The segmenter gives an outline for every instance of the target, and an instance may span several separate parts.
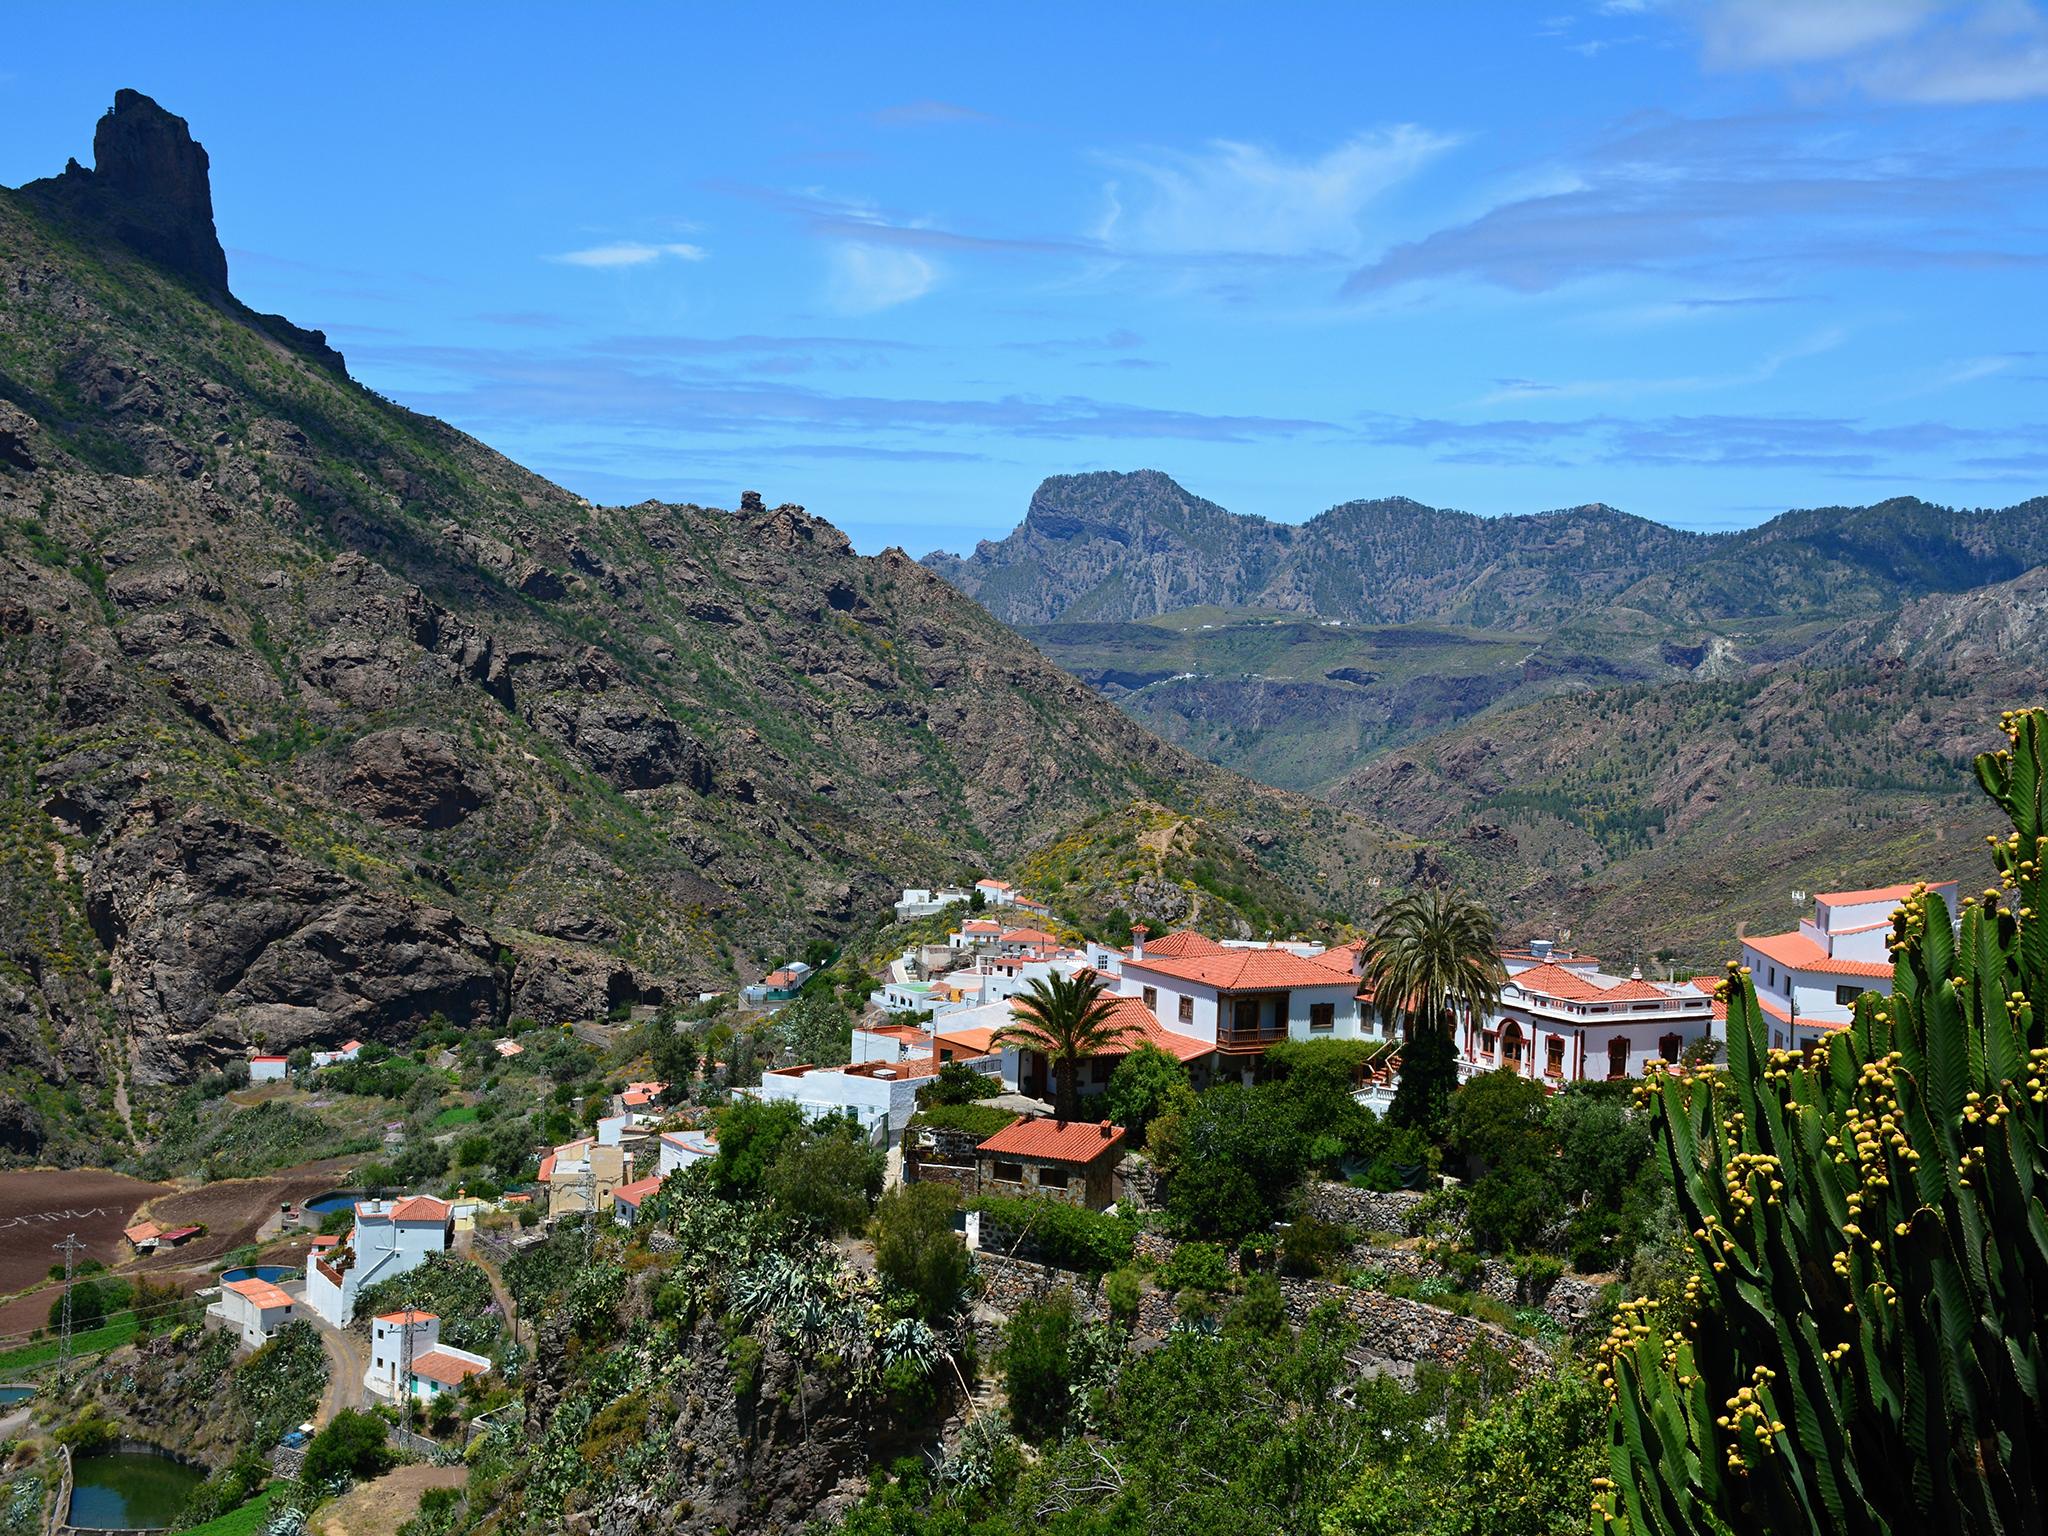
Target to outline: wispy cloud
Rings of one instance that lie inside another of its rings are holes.
[[[1199,151],[1155,150],[1102,156],[1117,176],[1104,191],[1108,206],[1095,232],[1096,240],[1113,251],[1141,253],[1224,253],[1293,256],[1354,253],[1366,238],[1363,221],[1370,203],[1460,142],[1456,136],[1404,124],[1356,135],[1313,158],[1292,159],[1265,147],[1230,140],[1214,140]]]
[[[587,268],[623,268],[647,265],[666,259],[694,262],[705,260],[708,253],[698,245],[679,242],[657,243],[621,241],[555,254],[546,259],[562,264]]]
[[[1808,69],[1876,97],[1907,102],[1951,105],[2022,100],[2048,95],[2048,19],[2032,0],[1717,0],[1696,9],[1704,59],[1711,67]]]
[[[866,242],[840,241],[831,248],[827,299],[839,313],[853,315],[872,313],[910,302],[929,292],[939,278],[936,264],[916,251]]]
[[[1499,380],[1496,388],[1477,403],[1485,405],[1532,399],[1556,400],[1605,396],[1632,398],[1660,394],[1708,392],[1759,385],[1775,376],[1788,364],[1835,350],[1848,336],[1840,327],[1827,329],[1767,355],[1752,367],[1731,372],[1544,382],[1523,379]]]
[[[996,121],[990,114],[956,103],[938,99],[926,98],[884,107],[870,114],[873,121],[884,126],[952,125],[989,123]]]
[[[1458,279],[1536,293],[1602,274],[1658,272],[1704,282],[1751,283],[1817,267],[2031,265],[2048,261],[2040,233],[2010,219],[2013,208],[2048,187],[2048,169],[2014,156],[2009,146],[1987,146],[1983,154],[1894,149],[1878,155],[1836,121],[1783,114],[1698,120],[1646,113],[1556,172],[1539,190],[1498,202],[1473,218],[1390,247],[1354,272],[1345,289],[1355,297],[1431,280]],[[2008,228],[2025,244],[2001,249],[1985,231]]]

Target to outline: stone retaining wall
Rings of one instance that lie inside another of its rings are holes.
[[[1407,1236],[1420,1235],[1420,1206],[1430,1197],[1428,1192],[1408,1190],[1381,1192],[1329,1181],[1311,1181],[1304,1190],[1302,1201],[1304,1212],[1319,1219],[1350,1226],[1362,1236],[1370,1232],[1389,1232]]]
[[[1514,1309],[1534,1308],[1570,1330],[1584,1325],[1599,1308],[1602,1284],[1570,1273],[1542,1285],[1519,1277],[1507,1261],[1489,1257],[1482,1261],[1478,1281],[1470,1290],[1501,1305]],[[1456,1280],[1452,1272],[1419,1248],[1388,1248],[1357,1244],[1348,1256],[1354,1265],[1416,1279]]]

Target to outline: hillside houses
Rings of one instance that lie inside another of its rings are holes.
[[[373,1200],[356,1202],[354,1227],[340,1244],[312,1258],[307,1271],[305,1299],[308,1305],[332,1327],[345,1328],[353,1317],[356,1299],[363,1288],[417,1268],[430,1254],[448,1251],[453,1233],[453,1211],[447,1202],[428,1196],[418,1195],[396,1200]]]
[[[1772,1044],[1780,1048],[1804,1048],[1849,1023],[1855,998],[1867,990],[1890,995],[1893,968],[1887,944],[1894,912],[1918,888],[1911,884],[1816,894],[1814,912],[1790,932],[1741,938],[1741,961],[1750,971],[1760,1007],[1772,1022]],[[1929,886],[1956,915],[1958,887],[1954,881]]]
[[[1575,954],[1539,939],[1526,950],[1506,952],[1502,957],[1508,976],[1499,1009],[1487,1017],[1462,1023],[1461,1068],[1474,1071],[1509,1070],[1551,1086],[1643,1076],[1652,1061],[1675,1062],[1686,1047],[1714,1033],[1713,1001],[1689,983],[1647,981],[1637,969],[1625,978],[1602,971],[1596,957]]]

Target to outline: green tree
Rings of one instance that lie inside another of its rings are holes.
[[[963,1299],[972,1270],[972,1259],[952,1223],[959,1204],[957,1191],[949,1185],[921,1181],[892,1188],[879,1200],[869,1231],[875,1248],[876,1270],[883,1279],[914,1298],[919,1315],[932,1324],[951,1316]]]
[[[875,1198],[881,1193],[885,1170],[885,1154],[853,1120],[837,1115],[816,1122],[785,1142],[767,1172],[763,1185],[778,1208],[809,1230],[828,1236],[862,1231]]]
[[[998,1362],[1004,1377],[1012,1426],[1019,1435],[1037,1439],[1057,1434],[1065,1427],[1069,1411],[1072,1349],[1076,1323],[1072,1294],[1061,1288],[1040,1299],[1023,1302],[1006,1327]]]
[[[714,1192],[726,1199],[738,1200],[755,1198],[763,1192],[768,1171],[787,1143],[803,1134],[804,1118],[800,1107],[791,1101],[766,1102],[743,1097],[719,1112],[717,1125],[718,1155],[709,1162],[709,1178]]]
[[[817,1065],[838,1066],[851,1060],[851,1019],[826,990],[818,989],[804,994],[776,1014],[776,1029],[797,1061]]]
[[[71,1288],[71,1317],[74,1330],[82,1330],[99,1326],[105,1320],[108,1310],[106,1296],[99,1282],[91,1279],[76,1280]],[[64,1299],[61,1290],[51,1302],[48,1318],[50,1328],[61,1328],[64,1311]]]
[[[917,1099],[921,1107],[971,1104],[985,1098],[997,1096],[1003,1091],[1000,1081],[974,1069],[962,1061],[950,1060],[944,1062],[928,1084],[918,1091]]]
[[[1407,1040],[1391,1118],[1398,1124],[1437,1126],[1448,1086],[1442,1081],[1441,1062],[1456,1051],[1415,1050],[1434,1033],[1452,1043],[1460,1021],[1483,1017],[1497,1008],[1505,978],[1495,920],[1484,904],[1435,888],[1398,897],[1382,911],[1367,938],[1362,954],[1361,983],[1386,1026],[1400,1025]]]
[[[1177,1159],[1168,1191],[1168,1211],[1181,1231],[1193,1236],[1234,1240],[1268,1225],[1279,1214],[1304,1168],[1307,1150],[1280,1084],[1251,1088],[1236,1083],[1217,1086],[1202,1095],[1180,1129]]]
[[[1110,1119],[1125,1126],[1141,1144],[1147,1127],[1157,1114],[1180,1101],[1193,1099],[1186,1068],[1169,1053],[1149,1044],[1127,1054],[1112,1072],[1105,1096],[1105,1110]]]
[[[651,1068],[657,1079],[667,1084],[671,1092],[670,1103],[681,1103],[695,1079],[702,1056],[697,1034],[680,1023],[655,1023],[649,1051]]]
[[[1449,1146],[1463,1158],[1467,1169],[1468,1217],[1474,1233],[1484,1247],[1528,1247],[1559,1208],[1558,1147],[1546,1114],[1547,1095],[1541,1085],[1508,1069],[1473,1076],[1452,1098],[1447,1130]]]
[[[388,1446],[385,1423],[373,1414],[352,1409],[342,1409],[313,1439],[307,1448],[300,1479],[306,1485],[316,1485],[334,1478],[368,1478],[380,1474],[395,1462],[395,1455]]]
[[[1099,1055],[1124,1053],[1131,1043],[1126,1026],[1113,1022],[1114,1006],[1101,977],[1092,971],[1071,976],[1056,972],[1036,980],[1012,1002],[1016,1021],[995,1031],[994,1042],[1033,1049],[1047,1056],[1056,1070],[1056,1113],[1061,1120],[1078,1119],[1080,1063]]]
[[[1893,915],[1893,993],[1860,997],[1851,1023],[1802,1054],[1775,1050],[1750,977],[1730,968],[1725,1072],[1674,1070],[1644,1089],[1660,1108],[1659,1136],[1690,1245],[1692,1315],[1669,1323],[1654,1307],[1630,1306],[1610,1342],[1611,1469],[1599,1499],[1611,1529],[1650,1534],[1794,1529],[1857,1536],[2038,1530],[2048,1486],[2048,1397],[2048,1230],[2042,1203],[2048,1177],[2048,709],[2005,715],[2009,748],[1976,759],[1977,779],[2013,823],[2010,837],[1991,839],[2000,886],[1963,903],[1958,929],[1939,895],[1916,891]]]

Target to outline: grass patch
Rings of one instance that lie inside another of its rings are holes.
[[[179,1536],[253,1536],[263,1525],[280,1493],[279,1485],[273,1484],[266,1487],[252,1499],[237,1508],[204,1523],[181,1532]]]
[[[134,1314],[130,1312],[116,1315],[98,1327],[73,1334],[73,1355],[105,1352],[125,1344],[134,1338],[138,1327]],[[61,1349],[60,1341],[53,1337],[0,1355],[0,1377],[31,1373],[48,1367],[57,1361]]]
[[[475,1123],[478,1118],[478,1110],[473,1106],[452,1106],[441,1111],[431,1123],[431,1128],[439,1130]]]

